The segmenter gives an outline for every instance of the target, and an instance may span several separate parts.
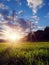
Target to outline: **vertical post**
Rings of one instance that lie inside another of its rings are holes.
[[[30,41],[32,41],[32,22],[30,20]]]
[[[32,31],[32,22],[30,20],[30,34]]]
[[[15,21],[14,22],[15,15],[15,10],[13,10],[12,16],[13,24]]]

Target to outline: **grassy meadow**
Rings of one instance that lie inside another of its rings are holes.
[[[49,65],[49,42],[25,42],[23,43],[0,43],[0,65]]]

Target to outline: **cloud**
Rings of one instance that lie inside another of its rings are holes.
[[[12,0],[7,0],[9,2]]]
[[[35,28],[31,31],[35,31],[34,32],[38,30],[44,30],[46,26],[35,26]]]
[[[35,15],[35,16],[30,17],[34,20],[32,21],[35,21],[35,23],[38,23],[39,19],[39,17]]]
[[[0,15],[2,19],[3,17],[3,20],[0,20],[1,21],[4,23],[5,23],[11,27],[15,27],[14,28],[16,27],[16,30],[19,31],[19,30],[22,31],[24,31],[22,32],[26,34],[27,31],[27,34],[30,30],[30,24],[27,23],[31,21],[27,20],[25,20],[21,18],[16,17],[15,15],[14,20],[13,22],[12,16],[7,16],[7,19],[5,18],[4,17],[1,13]],[[32,25],[33,23],[32,27],[32,31],[36,29],[37,27],[33,21]],[[37,16],[33,16],[31,17],[37,20],[35,21],[40,20],[36,18],[39,18]]]
[[[28,24],[26,20],[25,22],[25,20],[21,18],[15,17],[14,22],[15,20],[14,24],[12,20],[12,23],[21,28],[24,30],[26,30],[28,28]]]
[[[23,12],[23,10],[21,10],[17,13],[20,14],[24,13]]]
[[[0,12],[0,17],[2,17],[2,14]]]
[[[24,31],[27,29],[28,29],[28,25],[27,21],[24,20],[24,19],[16,17],[15,15],[14,20],[13,22],[13,17],[11,16],[7,16],[7,18],[4,18],[4,15],[0,14],[0,23],[5,23],[11,26],[16,26],[16,28],[19,27]]]
[[[38,26],[38,29],[43,29],[47,26]]]
[[[2,1],[6,1],[10,2],[12,0],[4,0]]]
[[[21,7],[21,3],[20,0],[16,0],[16,1]]]
[[[10,2],[12,0],[2,0],[5,1]]]
[[[48,18],[49,18],[49,12],[43,17]]]
[[[27,0],[28,5],[32,10],[34,14],[36,14],[38,9],[42,7],[43,3],[43,1],[41,0]]]
[[[0,3],[0,9],[4,9],[2,10],[6,9],[8,9],[10,8],[2,3]]]
[[[8,21],[4,19],[4,17],[0,12],[0,25],[1,23],[4,24],[8,22]],[[4,26],[3,24],[2,28]]]
[[[3,19],[3,17],[1,13],[0,14],[0,23]]]
[[[48,14],[49,16],[49,11]]]
[[[49,6],[49,3],[48,4]]]
[[[8,24],[8,27],[15,29],[16,29],[16,31],[20,32],[22,34],[26,35],[26,32],[30,31],[29,30],[29,26],[27,22],[28,21],[23,20],[25,19],[20,18],[16,17],[18,18],[15,17],[14,19],[14,23],[12,19],[11,21],[11,16],[8,16],[8,20],[4,19],[4,17],[3,17],[3,21],[1,20],[0,19],[1,22],[0,23],[4,24],[4,22],[7,26]],[[0,16],[2,16],[4,15],[1,15],[0,13]],[[4,26],[3,27],[4,29]]]

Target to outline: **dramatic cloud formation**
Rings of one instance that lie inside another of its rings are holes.
[[[34,14],[36,14],[39,7],[40,8],[41,8],[43,3],[43,1],[41,0],[27,0],[28,4],[28,5],[32,10]]]
[[[4,15],[0,14],[0,23],[4,23],[3,24],[5,23],[11,26],[15,26],[16,28],[19,27],[24,31],[28,28],[28,24],[27,21],[23,20],[25,19],[19,18],[16,16],[14,17],[14,21],[12,16],[7,16],[7,18],[4,18]]]
[[[4,37],[4,34],[5,36],[7,32],[7,35],[10,29],[16,30],[16,35],[18,32],[21,36],[25,36],[26,35],[26,31],[28,31],[28,23],[23,19],[19,18],[15,16],[13,21],[13,19],[10,19],[14,17],[10,16],[7,16],[7,18],[6,20],[2,14],[0,14],[0,36],[1,34],[0,39],[1,39],[5,38],[4,39],[8,36]],[[10,34],[10,33],[9,32],[9,34]]]

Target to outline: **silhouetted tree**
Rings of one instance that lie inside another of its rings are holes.
[[[49,41],[49,27],[46,27],[44,31],[44,39],[45,41]]]
[[[38,41],[36,42],[41,41],[49,41],[49,27],[46,27],[44,30],[43,32],[43,30],[39,30],[35,32],[34,31],[34,35],[33,33],[29,33],[27,37],[27,40],[30,41]]]
[[[36,40],[38,41],[42,41],[43,39],[43,30],[39,30],[35,32]]]

